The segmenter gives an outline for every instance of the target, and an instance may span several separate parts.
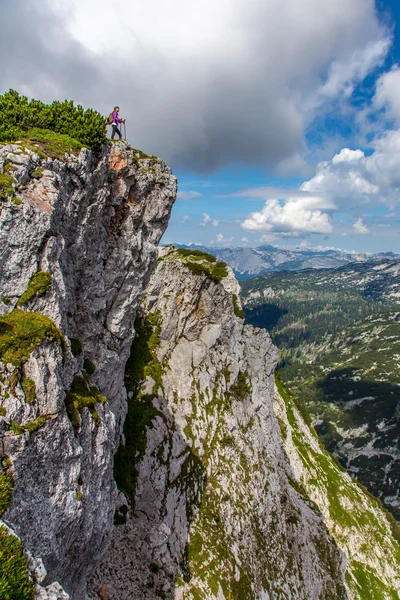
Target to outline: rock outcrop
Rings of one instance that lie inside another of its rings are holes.
[[[40,149],[21,143],[0,147],[0,167],[12,174],[15,181],[13,197],[0,204],[0,342],[0,392],[1,396],[0,455],[6,457],[14,488],[11,504],[2,519],[20,538],[34,560],[42,560],[45,569],[39,597],[51,598],[58,581],[74,600],[85,599],[86,579],[105,547],[111,530],[116,494],[113,472],[113,456],[118,446],[127,408],[124,371],[134,333],[135,314],[155,261],[158,243],[167,225],[176,193],[176,179],[162,161],[139,153],[120,142],[106,144],[99,155],[83,149],[78,156],[67,155],[62,159],[43,156]]]
[[[143,349],[147,339],[150,354],[143,370],[144,382],[139,390],[130,379],[136,363],[128,362],[127,381],[131,386],[131,397],[125,434],[124,458],[133,457],[135,463],[124,467],[131,470],[120,480],[130,500],[121,494],[116,505],[118,518],[109,552],[96,573],[91,597],[96,598],[96,590],[105,585],[111,600],[206,599],[347,599],[344,582],[345,558],[327,531],[323,518],[296,480],[282,444],[280,427],[274,412],[274,372],[278,354],[266,332],[245,324],[240,314],[239,287],[230,270],[195,255],[190,256],[166,248],[144,298],[142,337],[134,342],[131,356],[136,357],[135,343]],[[130,411],[147,415],[139,430],[132,435]]]

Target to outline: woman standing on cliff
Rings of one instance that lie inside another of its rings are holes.
[[[113,113],[112,114],[112,132],[111,139],[114,139],[116,132],[119,136],[119,139],[123,139],[120,131],[119,126],[121,123],[125,123],[125,119],[121,119],[119,116],[119,107],[115,105]]]

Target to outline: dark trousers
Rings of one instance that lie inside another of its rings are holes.
[[[122,139],[122,136],[120,131],[117,125],[116,124],[112,124],[112,132],[111,139],[114,139],[116,133],[118,134],[120,139]]]

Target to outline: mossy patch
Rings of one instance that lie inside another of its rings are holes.
[[[134,510],[136,485],[138,474],[137,465],[146,450],[147,442],[146,432],[152,421],[159,413],[153,405],[154,396],[162,385],[162,368],[155,353],[159,343],[159,336],[161,328],[159,314],[149,313],[146,318],[138,317],[135,322],[135,328],[136,336],[132,344],[130,357],[126,366],[125,383],[130,398],[128,402],[128,412],[124,426],[125,446],[121,443],[114,460],[114,475],[119,489],[126,494],[130,502],[131,509]],[[150,376],[154,382],[152,394],[148,395],[141,392],[142,383]]]
[[[18,367],[25,361],[28,360],[32,352],[36,348],[45,340],[49,342],[56,342],[58,345],[63,346],[64,340],[62,333],[56,326],[51,319],[43,315],[32,312],[25,312],[19,309],[16,309],[8,314],[0,317],[0,360]]]
[[[4,201],[13,196],[14,191],[13,186],[16,182],[15,178],[10,175],[11,174],[5,173],[0,173],[0,201]]]
[[[11,300],[8,296],[4,296],[2,297],[2,301],[5,305],[9,305],[11,301]]]
[[[245,312],[240,308],[237,295],[236,294],[232,294],[233,305],[234,309],[234,314],[238,317],[242,319],[246,318],[245,317]]]
[[[252,393],[252,389],[249,376],[247,372],[239,371],[236,382],[230,387],[229,393],[230,397],[241,402],[242,402]]]
[[[36,168],[31,174],[31,178],[36,179],[40,179],[43,175],[44,169],[42,168]]]
[[[9,470],[7,459],[3,459],[3,465],[2,470],[0,473],[0,518],[11,504],[13,488],[13,480]]]
[[[81,418],[80,416],[84,408],[88,408],[96,425],[100,425],[100,419],[95,407],[97,403],[105,404],[107,401],[106,397],[101,394],[97,387],[89,385],[87,378],[80,376],[75,376],[70,388],[66,393],[66,397],[65,401],[67,412],[71,422],[74,427],[79,427],[81,422]]]
[[[198,250],[192,249],[183,248],[179,248],[176,252],[180,256],[195,258],[202,259],[200,260],[205,260],[211,263],[215,263],[216,261],[216,257],[209,253]]]
[[[0,529],[0,598],[3,600],[33,600],[34,596],[34,584],[29,575],[27,560],[23,552],[23,545],[17,537],[10,535],[5,527],[1,526]]]
[[[25,395],[25,401],[30,404],[35,402],[36,400],[36,386],[35,382],[31,379],[30,378],[26,378],[22,380],[21,385]]]
[[[83,369],[85,370],[88,375],[92,375],[96,371],[96,367],[92,361],[85,357],[83,365]]]
[[[51,274],[44,271],[39,271],[31,277],[27,290],[22,294],[17,303],[17,306],[22,306],[30,300],[35,297],[39,297],[44,296],[51,287],[52,279]]]
[[[70,343],[71,351],[74,356],[77,356],[81,354],[83,349],[82,346],[81,342],[78,340],[73,338],[69,338]]]

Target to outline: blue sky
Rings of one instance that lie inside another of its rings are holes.
[[[106,114],[117,103],[127,120],[128,140],[135,147],[163,158],[179,178],[179,194],[164,242],[257,246],[264,243],[286,246],[322,246],[369,252],[400,250],[400,7],[397,0],[201,0],[146,0],[3,0],[3,11],[9,18],[0,22],[0,52],[4,59],[0,75],[0,94],[10,88],[45,101],[68,98]]]
[[[251,188],[272,187],[297,190],[307,178],[294,173],[285,176],[260,168],[238,168],[219,170],[202,176],[184,169],[174,169],[179,181],[180,196],[176,203],[169,228],[164,237],[165,242],[196,243],[219,246],[232,245],[256,246],[267,241],[277,245],[290,246],[304,245],[338,247],[348,250],[372,252],[387,251],[400,252],[400,218],[394,207],[372,201],[368,208],[357,207],[352,210],[335,211],[332,220],[334,224],[332,232],[307,234],[294,237],[281,237],[275,232],[270,236],[268,232],[245,230],[241,225],[250,213],[261,211],[265,204],[264,200],[246,196],[234,197],[238,192]],[[383,64],[356,86],[350,104],[362,110],[373,98],[378,77],[400,62],[400,4],[395,0],[385,0],[376,4],[380,19],[387,24],[393,33],[393,40]],[[346,119],[346,115],[335,116],[329,113],[319,116],[310,126],[306,134],[307,141],[313,148],[313,155],[318,156],[318,143],[321,138],[325,144],[328,138],[338,138],[338,142],[332,146],[337,153],[346,145],[351,149],[363,149],[366,154],[371,154],[372,150],[354,126],[352,112]],[[367,233],[356,233],[353,226],[361,219]],[[305,173],[312,173],[315,162],[310,161],[309,170],[305,168]],[[385,131],[387,123],[383,123],[381,131]],[[371,119],[379,119],[378,115],[371,115]],[[322,158],[327,159],[326,153],[322,151]]]

